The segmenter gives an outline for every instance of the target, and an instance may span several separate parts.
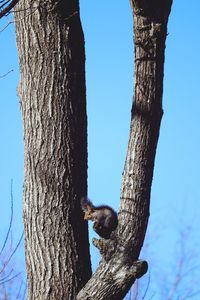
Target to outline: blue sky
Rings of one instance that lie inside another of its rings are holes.
[[[181,233],[190,227],[185,247],[187,253],[193,253],[193,261],[190,267],[197,266],[200,257],[199,244],[199,219],[200,207],[199,202],[200,138],[199,134],[200,122],[200,93],[199,89],[200,67],[200,60],[199,56],[200,48],[199,30],[200,24],[199,14],[200,4],[197,0],[189,2],[177,0],[173,5],[168,28],[165,70],[163,106],[164,110],[156,158],[152,191],[150,220],[146,244],[142,255],[150,261],[151,268],[152,286],[149,290],[149,296],[154,292],[154,299],[162,299],[161,291],[166,294],[173,282],[173,276],[167,275],[174,275],[180,255]],[[81,0],[81,7],[82,22],[85,34],[86,48],[87,107],[88,115],[89,161],[89,196],[97,204],[107,203],[118,209],[122,173],[127,146],[133,90],[133,45],[132,16],[129,1],[110,0],[94,1]],[[14,210],[13,235],[14,243],[18,240],[23,229],[21,213],[22,207],[23,153],[23,139],[21,117],[16,89],[19,78],[18,62],[13,23],[5,31],[0,32],[1,45],[0,50],[1,63],[0,68],[0,77],[10,70],[14,70],[5,77],[0,79],[1,94],[0,127],[1,146],[0,151],[0,199],[1,203],[0,218],[0,236],[3,240],[9,222],[10,206],[10,183],[13,178]],[[22,250],[18,250],[17,259],[12,258],[18,269],[22,268],[23,259]],[[91,246],[94,268],[97,264],[98,251]],[[7,24],[8,19],[0,20],[0,30]],[[198,287],[194,280],[192,289],[196,291]],[[158,270],[162,273],[158,281],[156,277]],[[189,281],[183,284],[184,291]],[[198,299],[197,295],[191,299]]]

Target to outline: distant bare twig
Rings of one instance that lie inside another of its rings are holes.
[[[22,273],[20,272],[16,274],[4,281],[0,281],[0,285],[7,283],[18,277],[18,276]]]
[[[13,186],[13,180],[11,180],[10,197],[10,219],[8,227],[5,238],[2,245],[0,253],[0,264],[1,262],[0,269],[0,299],[8,299],[9,293],[7,293],[7,287],[9,292],[9,286],[13,286],[13,281],[21,275],[21,272],[16,273],[16,271],[12,266],[10,263],[12,258],[16,252],[20,245],[23,238],[23,232],[22,234],[16,245],[13,248],[12,228],[14,212],[14,207]],[[17,299],[25,300],[26,290],[26,283],[24,288],[23,286],[24,282],[21,280],[21,284],[17,286],[18,290],[16,295]]]
[[[5,263],[4,264],[2,270],[0,270],[0,274],[4,272],[5,269],[8,265],[11,259],[16,252],[19,247],[20,244],[23,238],[24,234],[23,232],[16,246],[12,252],[11,253],[9,257]]]
[[[22,300],[25,300],[27,289],[27,283],[26,281],[24,292],[22,298]]]
[[[151,277],[151,270],[149,270],[148,275],[148,280],[145,291],[142,297],[142,300],[144,300],[146,296],[149,289]]]
[[[5,260],[0,271],[1,278],[0,279],[0,285],[2,285],[10,281],[19,276],[20,273],[16,274],[15,275],[11,277],[12,272],[13,274],[13,269],[9,270],[11,271],[7,273],[9,274],[3,275],[6,273],[4,273],[11,259],[16,252],[23,238],[23,232],[17,244],[14,249],[13,249],[9,255],[8,259]],[[0,252],[0,256],[1,256],[8,242],[9,235],[10,237],[11,235],[11,231],[13,220],[13,180],[11,180],[11,187],[10,191],[11,199],[11,212],[9,224],[5,239],[2,247]],[[11,239],[12,241],[12,236]]]
[[[190,251],[188,251],[187,246],[189,243],[188,241],[190,237],[192,231],[192,227],[190,226],[185,226],[185,228],[181,230],[180,231],[180,256],[177,265],[177,270],[175,274],[174,280],[172,283],[171,288],[168,293],[167,298],[167,300],[171,300],[181,291],[178,291],[180,288],[183,281],[189,274],[194,273],[195,270],[198,270],[199,266],[200,265],[195,265],[189,268],[188,269],[189,264],[194,256],[194,254]],[[184,292],[182,291],[180,297],[179,295],[177,299],[181,299],[182,300],[194,297],[198,294],[200,294],[200,290],[193,291],[191,286],[193,285],[189,284],[186,286],[184,286]],[[193,277],[192,280],[193,282]]]
[[[11,213],[9,225],[7,232],[6,237],[4,241],[3,245],[0,252],[0,257],[7,243],[9,235],[11,231],[12,224],[13,218],[13,194],[12,192],[13,180],[11,180]]]
[[[1,79],[5,77],[9,74],[14,71],[13,69],[9,71],[3,75],[0,76],[0,80]],[[1,32],[1,31],[0,30],[0,32]]]
[[[0,279],[0,284],[4,283],[11,275],[13,273],[13,269],[11,269],[9,273]]]

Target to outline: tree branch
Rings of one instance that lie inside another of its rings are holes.
[[[146,1],[139,0],[132,4],[140,4],[140,13],[134,9],[135,63],[135,89],[134,101],[132,109],[130,132],[127,155],[123,174],[123,178],[121,192],[121,202],[120,211],[118,217],[118,227],[111,237],[109,241],[93,239],[93,243],[100,251],[102,259],[95,273],[78,295],[77,300],[86,300],[93,299],[122,300],[136,279],[146,273],[148,266],[147,262],[138,260],[140,252],[144,239],[148,222],[151,188],[156,150],[160,127],[161,118],[163,113],[162,106],[164,59],[165,43],[167,32],[167,21],[171,6],[168,4],[172,1],[166,1],[169,6],[163,7],[161,5],[155,6],[156,0],[149,3],[148,10],[145,6]],[[156,8],[162,8],[160,11]],[[151,15],[155,12],[154,16]]]
[[[12,0],[9,5],[7,5],[4,9],[0,11],[0,18],[4,17],[6,14],[10,13],[11,9],[20,1],[18,0]]]

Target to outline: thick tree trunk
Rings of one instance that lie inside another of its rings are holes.
[[[137,261],[144,239],[148,220],[151,186],[153,174],[154,162],[161,120],[163,112],[162,107],[163,81],[164,59],[165,43],[167,32],[167,23],[172,1],[142,1],[133,1],[134,15],[135,60],[135,94],[132,112],[130,135],[127,154],[123,176],[121,196],[121,205],[119,215],[119,225],[117,231],[109,241],[101,240],[94,240],[94,244],[99,248],[103,256],[103,258],[97,270],[87,284],[78,294],[78,300],[96,299],[100,300],[107,299],[122,299],[136,279],[143,275],[147,270],[147,264],[144,262]]]
[[[87,128],[85,86],[85,64],[84,39],[79,16],[79,7],[78,0],[59,1],[43,0],[20,0],[16,7],[15,20],[21,75],[19,87],[19,92],[24,128],[24,166],[25,170],[24,187],[24,205],[23,212],[24,218],[26,258],[28,282],[28,298],[32,300],[59,299],[74,299],[77,293],[87,281],[91,274],[87,225],[83,220],[83,216],[80,210],[80,197],[87,194]]]

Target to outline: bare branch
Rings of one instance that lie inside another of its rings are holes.
[[[22,300],[25,300],[26,296],[27,288],[27,282],[25,285],[24,292],[22,298]]]
[[[4,283],[5,281],[6,283],[6,280],[10,277],[13,272],[13,269],[11,269],[9,273],[7,275],[0,279],[0,285]]]
[[[2,1],[0,2],[4,4],[1,4],[0,9],[1,11],[5,5],[6,6],[9,2],[11,0],[6,0],[8,1]]]
[[[136,292],[134,298],[136,300],[138,299],[139,289],[139,283],[137,279],[136,281]]]
[[[10,24],[15,23],[12,21],[8,21],[8,22],[0,31],[1,34]],[[1,76],[4,77],[4,76],[5,75]]]
[[[1,18],[9,13],[10,13],[11,9],[17,4],[19,0],[12,0],[9,5],[6,6],[0,13],[0,18]],[[3,5],[1,7],[5,5],[3,3]],[[8,2],[7,0],[6,4]]]
[[[20,296],[23,284],[23,281],[21,281],[21,283],[19,287],[18,293],[17,294],[16,299],[20,299]]]
[[[11,212],[10,221],[8,229],[5,240],[4,239],[4,243],[2,247],[0,253],[0,257],[7,243],[8,238],[11,231],[12,224],[13,218],[13,195],[12,190],[13,180],[11,180]],[[6,76],[5,74],[4,76]]]
[[[0,283],[3,284],[7,283],[18,277],[21,273],[21,272],[14,275],[14,276]]]
[[[146,296],[149,289],[151,276],[151,271],[150,269],[148,276],[148,280],[145,291],[142,297],[142,300],[144,300]]]
[[[28,17],[36,12],[38,8],[38,6],[34,7],[30,7],[32,6],[29,7],[22,10],[19,10],[11,11],[12,13],[16,13],[24,11],[29,11],[33,9],[34,9],[34,10],[30,12],[23,17],[21,18],[17,18],[19,19],[15,20],[15,23],[19,22],[24,19]],[[14,23],[14,21],[8,21],[8,22],[0,31],[1,34],[9,25]]]
[[[153,299],[153,298],[155,295],[155,293],[151,294],[153,295],[147,300],[149,300]]]
[[[200,294],[200,290],[199,290],[195,292],[187,295],[183,298],[182,299],[182,300],[195,297],[195,296]]]
[[[11,259],[16,252],[19,247],[20,244],[23,238],[24,234],[23,232],[16,246],[10,255],[7,261],[5,262],[3,267],[1,271],[0,270],[0,274],[4,272],[2,271],[4,271],[6,267],[9,263]]]

